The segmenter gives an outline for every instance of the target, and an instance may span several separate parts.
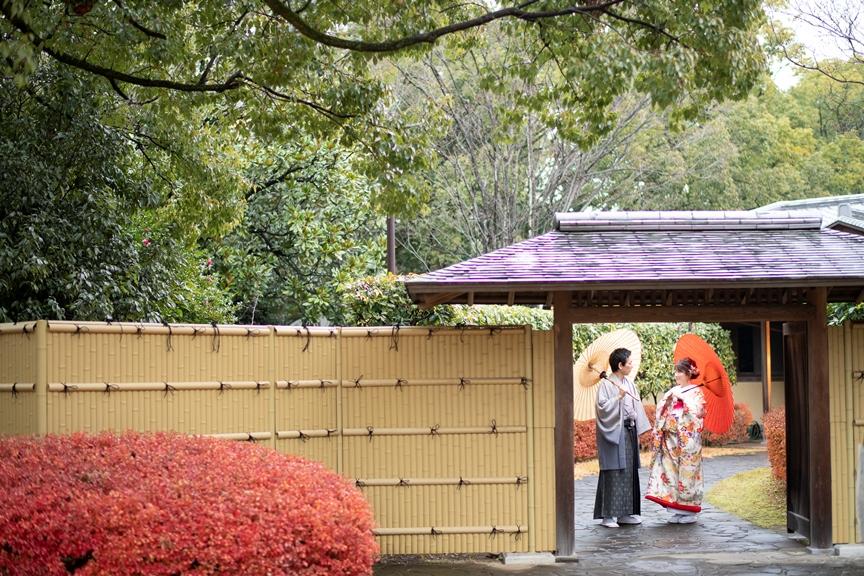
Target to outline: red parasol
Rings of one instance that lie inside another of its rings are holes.
[[[707,430],[720,434],[727,432],[731,426],[734,414],[734,401],[729,378],[723,365],[716,353],[710,345],[697,335],[690,333],[682,335],[676,344],[673,357],[675,364],[684,358],[691,358],[701,374],[692,382],[704,385],[706,405],[706,415],[704,419],[704,426]]]

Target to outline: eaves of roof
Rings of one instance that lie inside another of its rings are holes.
[[[780,213],[761,215],[751,213],[580,213],[556,215],[557,230],[409,280],[405,284],[412,299],[420,300],[423,294],[442,293],[529,291],[651,289],[684,289],[754,287],[864,286],[864,235],[822,227],[821,218]]]

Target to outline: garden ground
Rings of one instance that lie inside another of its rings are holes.
[[[665,574],[711,576],[773,574],[791,576],[850,576],[864,574],[864,558],[811,555],[803,543],[789,537],[784,530],[760,528],[707,503],[696,525],[669,525],[664,511],[647,501],[642,505],[644,523],[640,526],[609,529],[601,527],[592,517],[596,477],[593,473],[576,480],[576,539],[579,562],[532,567],[503,565],[494,558],[388,558],[376,565],[375,576],[501,576],[511,574],[523,576],[569,576],[584,575],[611,576],[641,574]],[[744,471],[769,465],[765,451],[719,456],[704,460],[706,491],[716,482]],[[647,480],[647,470],[643,468],[640,475],[643,491]]]

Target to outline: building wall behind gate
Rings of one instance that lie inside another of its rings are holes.
[[[102,323],[41,322],[0,328],[0,434],[95,432],[102,430],[174,431],[267,443],[278,451],[318,460],[355,483],[371,503],[376,519],[376,532],[383,554],[488,552],[550,550],[554,548],[554,502],[552,336],[525,328],[446,329],[442,328],[321,328],[106,324]]]

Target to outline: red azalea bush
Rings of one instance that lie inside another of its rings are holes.
[[[592,459],[597,457],[596,433],[595,419],[580,421],[574,421],[574,461],[578,462]]]
[[[82,435],[0,439],[0,574],[46,576],[73,573],[80,576],[130,574],[142,575],[209,574],[255,575],[276,574],[311,576],[340,575],[369,575],[379,550],[372,534],[373,519],[364,497],[349,483],[320,464],[280,454],[266,447],[176,434],[104,433],[94,436]]]
[[[753,421],[752,412],[746,404],[742,403],[734,404],[734,414],[732,424],[727,432],[719,434],[706,430],[702,434],[703,445],[710,446],[719,446],[740,443],[744,443],[749,440],[748,433],[748,428]]]
[[[770,411],[763,415],[763,433],[766,440],[769,460],[771,467],[773,476],[778,480],[786,482],[786,429],[785,412],[784,408],[778,408]]]
[[[645,411],[652,429],[642,434],[639,438],[639,442],[640,450],[644,452],[653,450],[653,436],[652,432],[654,427],[656,415],[656,405],[644,405]]]
[[[578,462],[597,458],[596,433],[596,419],[589,420],[574,421],[574,461]],[[652,449],[652,436],[650,431],[639,437],[639,445],[641,451],[648,451]],[[645,405],[646,414],[653,430],[655,415],[655,405]]]

